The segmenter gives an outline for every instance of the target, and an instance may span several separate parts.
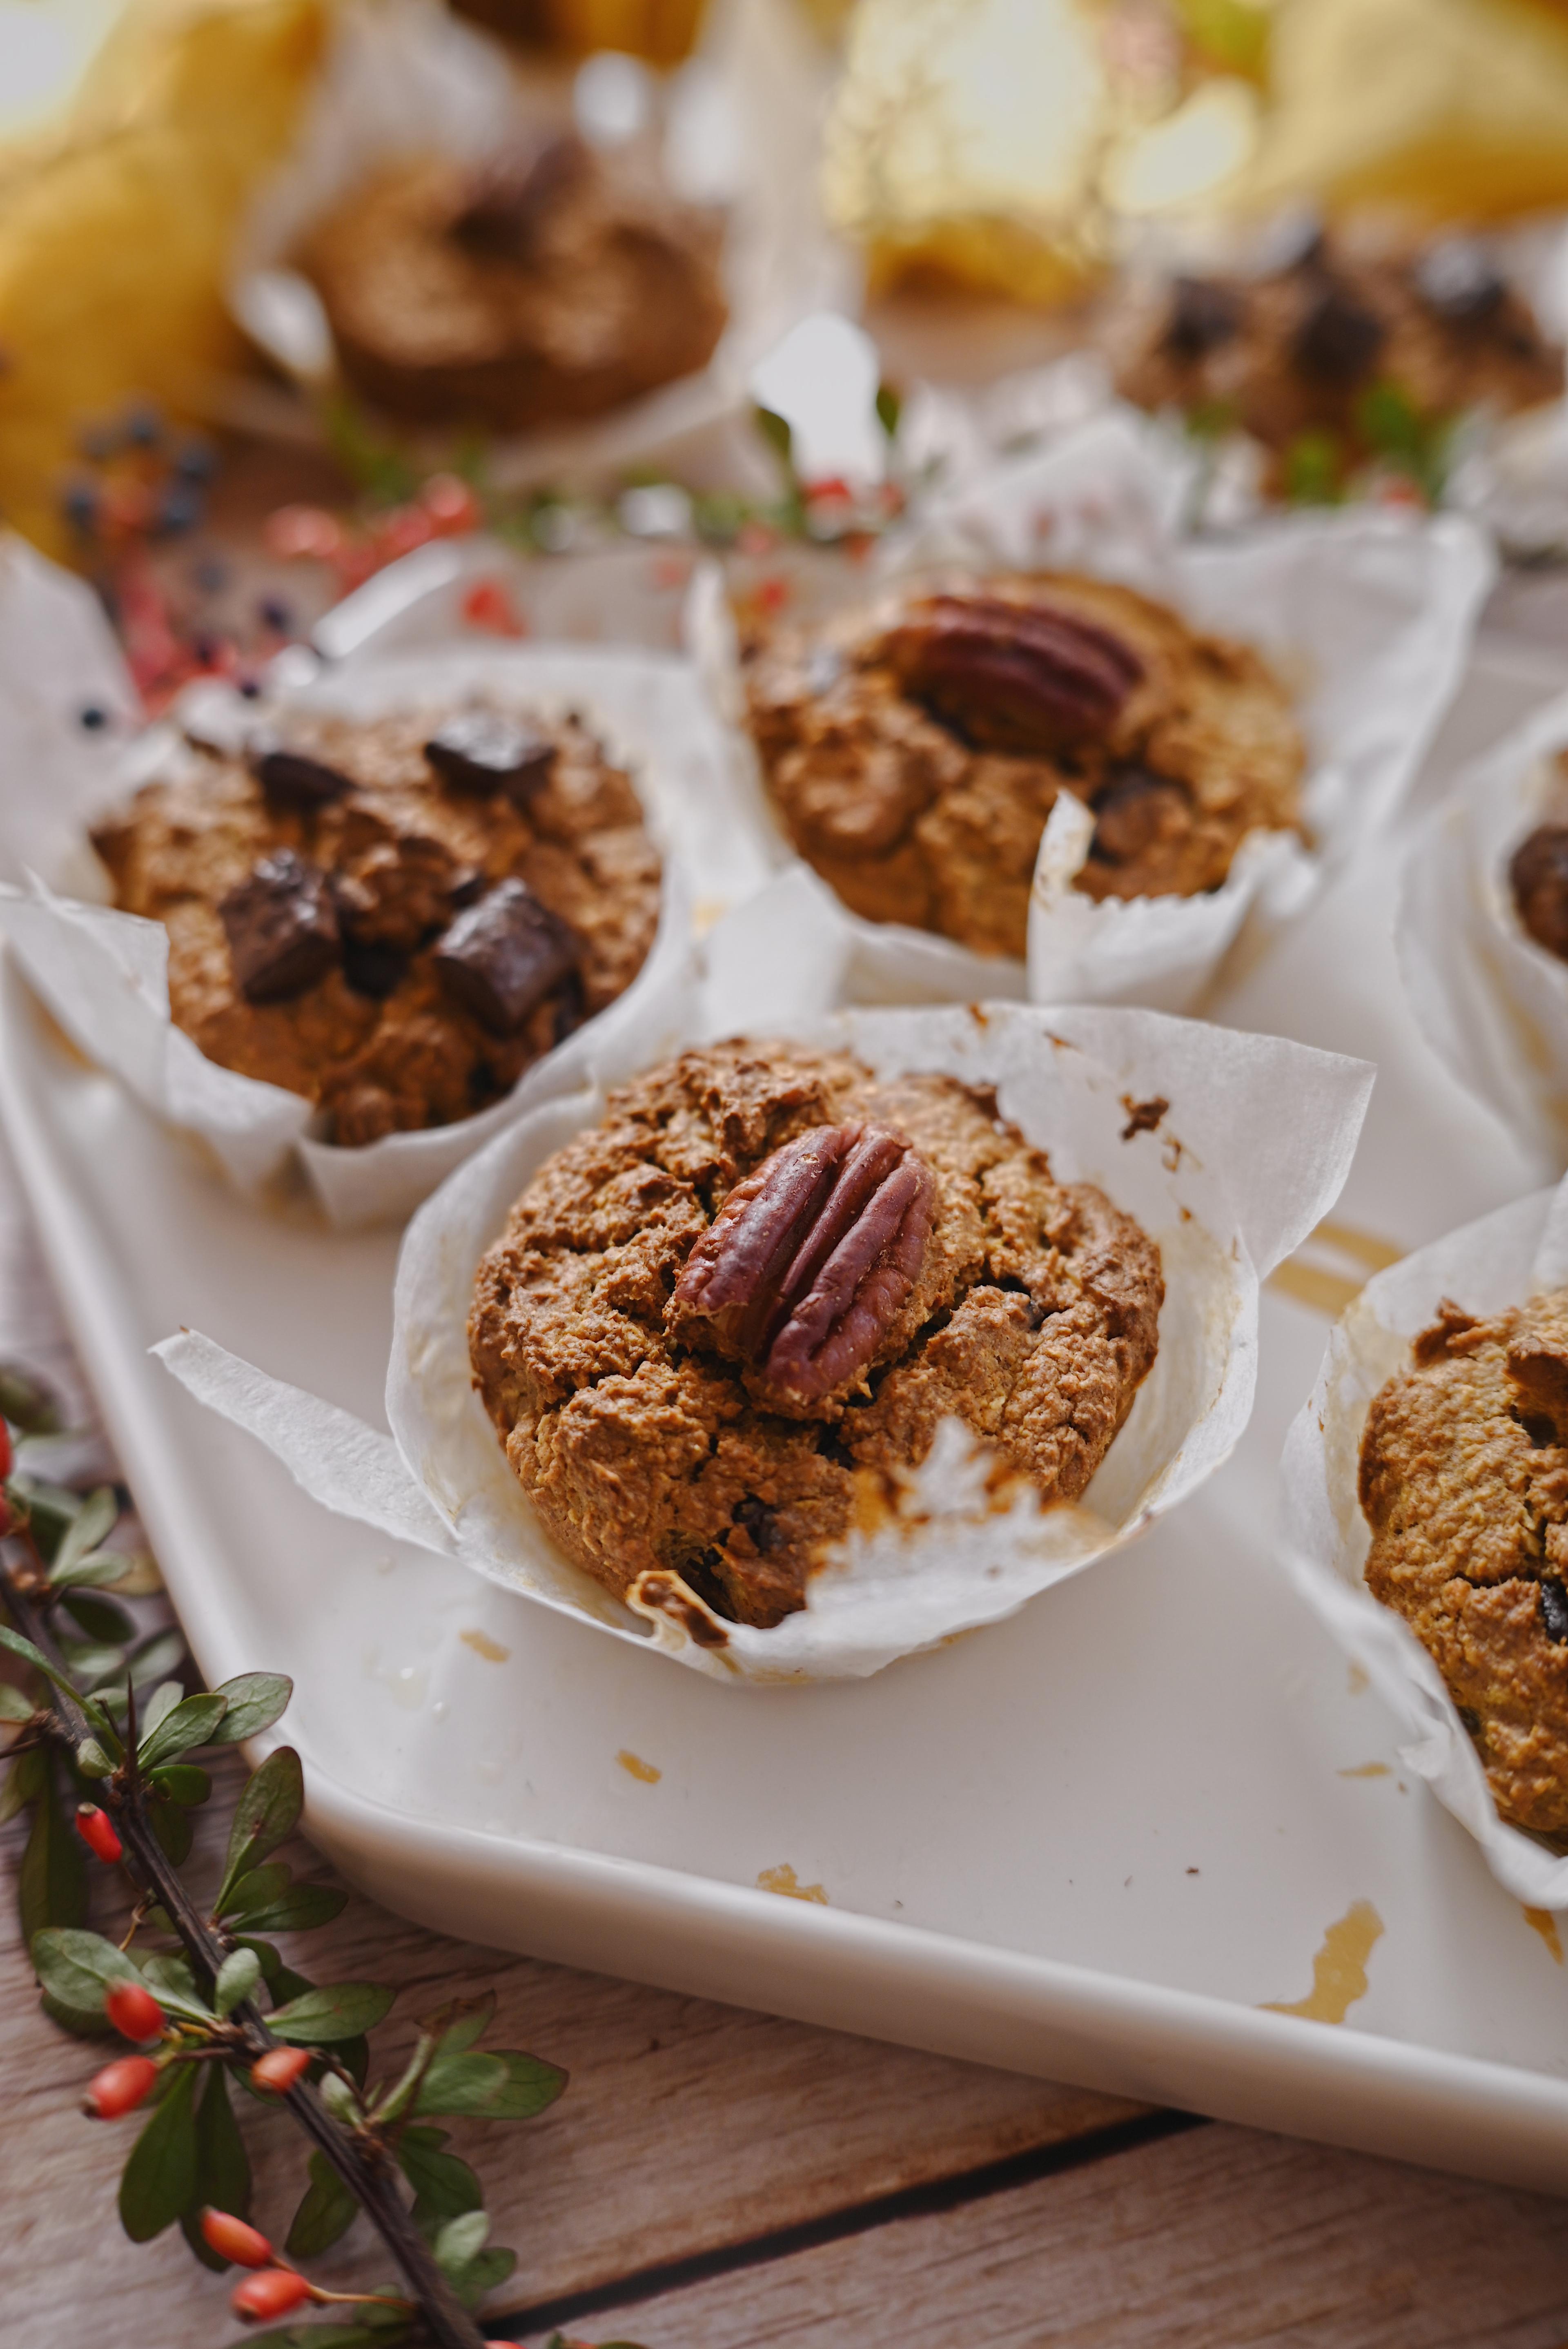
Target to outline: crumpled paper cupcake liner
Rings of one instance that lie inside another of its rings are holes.
[[[142,781],[178,742],[172,724],[131,736],[133,698],[123,685],[104,705],[122,721],[112,747],[75,720],[89,591],[31,554],[18,564],[10,549],[0,579],[0,622],[39,613],[51,625],[17,634],[36,655],[25,671],[0,658],[0,736],[26,754],[0,805],[0,865],[20,881],[0,886],[0,933],[66,1033],[159,1117],[204,1144],[228,1178],[246,1192],[259,1192],[296,1162],[332,1223],[346,1227],[404,1216],[469,1154],[533,1103],[592,1081],[616,1082],[690,1030],[698,983],[691,916],[703,880],[703,843],[722,833],[722,752],[709,711],[686,666],[676,657],[574,647],[500,647],[351,663],[258,706],[203,688],[204,715],[239,724],[257,708],[330,708],[367,719],[398,708],[458,701],[479,690],[529,708],[579,709],[632,774],[665,860],[661,923],[642,971],[621,997],[528,1070],[508,1098],[467,1120],[349,1149],[321,1141],[310,1102],[210,1061],[170,1019],[164,926],[61,891],[104,885],[85,840],[91,816]],[[106,678],[113,678],[108,647],[97,648]],[[30,863],[46,854],[46,879]]]
[[[386,1402],[390,1435],[371,1431],[329,1402],[278,1382],[199,1332],[170,1337],[155,1350],[195,1397],[269,1444],[304,1489],[328,1507],[459,1560],[490,1578],[720,1679],[762,1682],[864,1677],[898,1658],[1013,1613],[1028,1598],[1112,1550],[1192,1492],[1225,1458],[1247,1424],[1255,1386],[1259,1279],[1315,1225],[1340,1191],[1373,1082],[1369,1066],[1278,1040],[1210,1028],[1140,1009],[995,1006],[849,1012],[764,1031],[853,1050],[881,1074],[934,1071],[996,1089],[1000,1110],[1048,1154],[1058,1179],[1096,1181],[1160,1243],[1167,1288],[1157,1361],[1082,1503],[1045,1508],[1020,1478],[986,1481],[995,1456],[954,1420],[944,1423],[930,1459],[908,1476],[882,1522],[846,1536],[810,1580],[806,1608],[768,1630],[720,1621],[670,1576],[646,1577],[624,1606],[552,1547],[511,1469],[471,1381],[466,1331],[475,1266],[542,1161],[603,1114],[599,1090],[538,1106],[455,1174],[411,1223],[399,1260]],[[1132,1119],[1134,1103],[1152,1105],[1154,1121]]]
[[[861,918],[839,903],[847,983],[858,1001],[963,1000],[977,997],[1141,1003],[1179,1013],[1199,1009],[1217,981],[1305,905],[1320,882],[1393,819],[1462,675],[1476,619],[1495,572],[1490,551],[1470,524],[1453,516],[1427,521],[1370,510],[1282,519],[1220,542],[1184,541],[1179,531],[1190,472],[1144,419],[1118,408],[1034,455],[982,474],[885,546],[882,562],[858,586],[863,597],[945,566],[1078,569],[1119,581],[1170,604],[1195,626],[1248,640],[1272,659],[1296,698],[1309,749],[1301,802],[1311,845],[1291,833],[1253,832],[1242,842],[1223,886],[1202,895],[1093,901],[1071,885],[1087,854],[1093,823],[1064,795],[1043,838],[1035,874],[1026,964],[979,955],[944,936]],[[730,732],[736,809],[782,866],[793,854],[769,805],[745,719],[737,634],[716,568],[693,582],[687,641]]]
[[[1282,1460],[1281,1557],[1293,1583],[1352,1661],[1362,1667],[1400,1726],[1399,1762],[1417,1773],[1476,1839],[1497,1878],[1522,1903],[1547,1909],[1568,1908],[1568,1859],[1499,1816],[1478,1754],[1436,1666],[1402,1618],[1370,1596],[1362,1578],[1371,1539],[1357,1493],[1360,1446],[1369,1404],[1388,1377],[1409,1367],[1411,1339],[1435,1320],[1439,1301],[1448,1296],[1470,1313],[1489,1315],[1568,1283],[1568,1184],[1513,1203],[1401,1260],[1369,1281],[1333,1331],[1314,1394],[1293,1423]]]
[[[1498,1114],[1548,1178],[1568,1167],[1568,966],[1527,934],[1513,905],[1507,871],[1515,848],[1542,820],[1568,820],[1568,781],[1553,772],[1553,753],[1568,745],[1567,694],[1558,697],[1470,768],[1450,797],[1425,823],[1408,854],[1396,923],[1396,943],[1410,1003],[1423,1033],[1452,1074]]]

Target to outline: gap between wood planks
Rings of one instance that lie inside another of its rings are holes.
[[[677,2290],[783,2259],[905,2220],[933,2216],[1059,2174],[1074,2171],[1210,2125],[1202,2116],[1164,2108],[1027,2150],[955,2175],[903,2189],[780,2230],[643,2270],[586,2290],[502,2313],[485,2314],[486,2334],[502,2340],[548,2332],[589,2316],[630,2307]]]

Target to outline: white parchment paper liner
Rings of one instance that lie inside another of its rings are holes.
[[[1360,1444],[1370,1402],[1388,1377],[1409,1367],[1410,1340],[1434,1319],[1444,1296],[1482,1317],[1568,1283],[1568,1183],[1516,1202],[1409,1256],[1370,1280],[1333,1331],[1313,1396],[1292,1425],[1282,1460],[1282,1557],[1294,1583],[1349,1658],[1363,1667],[1401,1726],[1400,1761],[1426,1780],[1448,1809],[1476,1837],[1499,1881],[1525,1904],[1549,1909],[1568,1908],[1568,1859],[1499,1817],[1478,1755],[1435,1664],[1401,1617],[1372,1598],[1362,1580],[1371,1536],[1357,1497]]]
[[[816,124],[826,69],[820,49],[783,0],[730,0],[714,11],[700,58],[681,70],[664,140],[667,173],[678,192],[727,209],[723,270],[730,319],[707,367],[597,418],[492,441],[490,475],[501,487],[574,470],[623,466],[710,429],[743,409],[748,371],[799,318],[817,309],[851,309],[859,305],[860,267],[828,231],[813,195]],[[352,1],[335,13],[331,47],[293,151],[260,191],[240,234],[229,277],[229,306],[254,342],[305,389],[318,388],[335,373],[329,326],[313,287],[288,264],[292,250],[342,198],[377,170],[399,158],[434,155],[479,161],[525,125],[561,128],[572,119],[560,73],[527,75],[494,39],[427,0]],[[264,429],[267,413],[258,404],[249,420]]]
[[[1257,831],[1242,843],[1224,885],[1208,895],[1095,902],[1072,887],[1093,828],[1084,811],[1064,794],[1042,841],[1030,909],[1027,968],[903,926],[864,921],[833,899],[842,927],[845,987],[852,1000],[889,1002],[1024,996],[1035,1001],[1134,1001],[1177,1012],[1199,1007],[1245,929],[1254,947],[1394,815],[1459,683],[1494,563],[1479,533],[1455,516],[1426,521],[1367,509],[1278,520],[1215,543],[1183,540],[1179,523],[1190,473],[1144,420],[1119,408],[1037,454],[985,473],[889,545],[861,595],[943,564],[1078,569],[1118,580],[1169,603],[1193,624],[1256,644],[1295,690],[1309,748],[1302,809],[1315,844],[1309,854],[1293,833]],[[769,805],[745,718],[735,630],[715,571],[695,583],[688,612],[688,639],[732,736],[738,804],[781,864],[792,854]]]
[[[1568,693],[1552,701],[1467,771],[1452,795],[1422,824],[1407,858],[1396,925],[1396,944],[1412,1009],[1427,1039],[1453,1074],[1493,1110],[1536,1160],[1542,1177],[1556,1177],[1568,1164],[1568,966],[1531,938],[1517,916],[1508,882],[1508,863],[1522,840],[1542,820],[1568,815],[1568,784],[1553,774],[1553,753],[1568,744]]]
[[[76,1045],[119,1079],[152,1112],[203,1143],[232,1182],[254,1193],[296,1157],[331,1221],[345,1227],[407,1215],[457,1164],[532,1102],[598,1081],[614,1083],[688,1030],[696,1000],[692,854],[724,872],[722,755],[707,704],[686,665],[672,657],[573,647],[493,647],[352,665],[274,698],[270,707],[330,708],[367,719],[399,707],[461,700],[475,691],[541,709],[577,708],[633,774],[665,861],[660,926],[644,968],[624,994],[530,1069],[507,1098],[468,1120],[349,1150],[315,1139],[310,1102],[210,1061],[170,1017],[164,926],[54,889],[29,869],[34,855],[93,886],[96,862],[83,847],[86,823],[179,748],[171,728],[157,728],[106,751],[102,736],[81,730],[78,654],[94,654],[84,587],[8,545],[0,567],[0,733],[8,771],[0,802],[0,864],[23,880],[0,885],[0,930],[34,986]],[[133,700],[100,647],[108,709],[129,724]]]
[[[997,1088],[1001,1110],[1048,1152],[1058,1176],[1097,1181],[1160,1242],[1167,1287],[1157,1362],[1082,1505],[1045,1510],[1020,1479],[987,1494],[988,1453],[954,1420],[883,1525],[850,1535],[810,1584],[807,1608],[769,1631],[718,1623],[694,1599],[688,1624],[645,1604],[645,1624],[552,1549],[511,1473],[471,1382],[465,1332],[475,1265],[537,1165],[603,1112],[598,1092],[538,1107],[456,1174],[411,1223],[399,1260],[385,1437],[188,1331],[155,1350],[194,1395],[270,1445],[304,1490],[331,1508],[459,1558],[492,1580],[656,1648],[712,1676],[758,1681],[856,1677],[1016,1609],[1031,1595],[1092,1563],[1191,1493],[1226,1456],[1244,1429],[1254,1396],[1258,1281],[1326,1212],[1349,1166],[1373,1077],[1369,1066],[1282,1040],[1197,1025],[1132,1009],[995,1007],[852,1011],[789,1031],[807,1041],[848,1046],[881,1073],[933,1070]],[[1130,1104],[1160,1095],[1171,1104],[1155,1131],[1127,1134]]]

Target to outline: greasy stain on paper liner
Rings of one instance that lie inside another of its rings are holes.
[[[487,1661],[500,1663],[510,1660],[510,1649],[493,1640],[481,1630],[472,1628],[459,1634],[461,1641],[478,1655]]]
[[[829,1905],[828,1894],[820,1884],[802,1885],[793,1866],[784,1863],[759,1872],[756,1880],[758,1889],[779,1895],[822,1905]]]
[[[1343,1917],[1329,1926],[1313,1961],[1313,1988],[1307,1995],[1297,2002],[1263,2002],[1264,2010],[1336,2024],[1343,2023],[1350,2006],[1365,1995],[1368,1986],[1367,1967],[1370,1953],[1386,1929],[1377,1910],[1368,1900],[1356,1900]]]
[[[1525,1921],[1540,1937],[1560,1967],[1564,1961],[1564,1954],[1556,1921],[1553,1914],[1546,1910],[1527,1906],[1522,1909]]]
[[[1371,1779],[1392,1775],[1389,1764],[1375,1761],[1338,1770],[1336,1775],[1345,1779]]]
[[[656,1766],[644,1760],[627,1749],[620,1749],[615,1757],[618,1765],[632,1777],[641,1783],[650,1785],[658,1783],[662,1777],[662,1771]]]

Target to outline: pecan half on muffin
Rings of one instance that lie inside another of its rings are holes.
[[[402,713],[363,724],[319,714],[257,727],[242,751],[189,745],[173,768],[91,831],[120,908],[167,926],[170,1013],[209,1059],[316,1102],[331,1141],[349,1146],[463,1118],[507,1094],[531,1062],[625,990],[645,961],[658,926],[661,867],[632,783],[575,716],[547,720],[477,704],[444,712]]]
[[[594,416],[707,365],[727,320],[719,271],[720,223],[713,213],[677,202],[635,157],[598,155],[572,133],[540,141],[520,143],[477,169],[437,159],[390,166],[344,201],[312,233],[295,258],[322,297],[345,375],[386,412],[414,420],[473,422],[506,431]]]
[[[1284,687],[1250,647],[1193,630],[1172,610],[1124,586],[1065,573],[954,578],[934,588],[907,591],[813,633],[785,627],[757,635],[742,648],[748,721],[770,795],[794,846],[857,915],[938,932],[982,953],[1024,957],[1031,885],[1041,833],[1059,792],[1083,799],[1098,818],[1089,854],[1075,885],[1094,898],[1201,893],[1223,883],[1239,843],[1253,829],[1297,826],[1305,748]]]
[[[1078,1499],[1090,1483],[1155,1358],[1163,1286],[1158,1247],[1093,1185],[1057,1183],[1045,1156],[998,1116],[994,1096],[938,1074],[880,1081],[851,1057],[744,1040],[687,1053],[611,1096],[603,1122],[558,1152],[533,1176],[478,1272],[469,1337],[475,1380],[515,1474],[561,1549],[618,1595],[652,1572],[676,1577],[726,1619],[769,1627],[805,1604],[809,1575],[854,1518],[857,1493],[924,1460],[942,1419],[956,1416],[1048,1501]]]
[[[1568,1291],[1556,1291],[1481,1319],[1444,1299],[1436,1323],[1414,1340],[1411,1370],[1390,1379],[1373,1401],[1360,1450],[1360,1502],[1374,1536],[1364,1575],[1372,1594],[1404,1616],[1434,1660],[1475,1743],[1501,1815],[1521,1826],[1559,1837],[1568,1826]]]
[[[1511,854],[1507,877],[1514,909],[1522,927],[1535,942],[1560,959],[1568,960],[1568,826],[1560,805],[1555,813],[1532,830]],[[1560,802],[1568,781],[1568,750],[1559,750],[1553,760],[1555,796]]]
[[[1276,490],[1327,492],[1358,464],[1382,457],[1407,470],[1428,471],[1418,442],[1445,422],[1476,409],[1508,414],[1556,398],[1563,387],[1563,361],[1482,240],[1451,234],[1416,251],[1378,239],[1350,243],[1304,222],[1272,264],[1253,276],[1178,276],[1159,291],[1135,290],[1106,326],[1119,391],[1143,408],[1181,409],[1207,424],[1240,427],[1277,455]]]

